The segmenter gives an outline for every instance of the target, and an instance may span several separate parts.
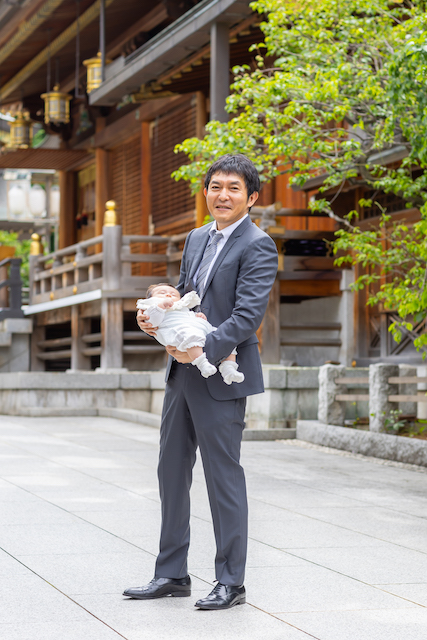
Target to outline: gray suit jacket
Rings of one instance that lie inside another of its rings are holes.
[[[201,302],[201,311],[205,313],[210,323],[218,329],[207,336],[205,350],[208,360],[217,366],[237,345],[239,369],[245,374],[245,381],[239,384],[225,385],[219,373],[207,379],[209,393],[217,400],[226,400],[244,397],[262,392],[264,388],[257,338],[255,333],[262,321],[268,301],[269,294],[277,272],[277,251],[274,241],[254,224],[248,217],[236,228],[219,254],[210,273]],[[178,290],[183,294],[195,288],[194,283],[194,276],[200,263],[209,238],[210,224],[191,231],[186,240],[182,259]],[[168,379],[172,359],[169,358],[166,379]]]

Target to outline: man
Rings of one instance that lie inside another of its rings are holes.
[[[204,350],[209,361],[217,366],[237,347],[237,362],[246,379],[241,383],[226,386],[218,372],[205,380],[186,354],[171,347],[165,347],[170,355],[166,376],[166,389],[162,418],[158,474],[162,507],[162,523],[159,554],[156,561],[155,578],[145,587],[127,589],[123,594],[140,600],[167,596],[183,597],[191,595],[191,583],[187,568],[187,554],[189,545],[190,491],[197,446],[201,453],[213,521],[217,551],[215,561],[217,585],[207,597],[197,601],[195,606],[204,609],[225,609],[245,602],[244,576],[247,545],[247,503],[244,473],[239,461],[247,395],[261,393],[264,389],[256,333],[264,315],[269,294],[277,273],[277,251],[273,240],[250,221],[249,211],[258,198],[260,185],[258,173],[252,162],[242,155],[225,155],[212,165],[206,176],[204,194],[214,223],[190,231],[185,244],[178,287],[181,294],[196,289],[201,299],[201,310],[218,330],[207,336]],[[153,335],[155,330],[140,310],[137,320],[141,329]]]

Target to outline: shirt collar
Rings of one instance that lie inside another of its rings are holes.
[[[234,223],[228,226],[221,230],[224,239],[228,241],[228,239],[236,228],[247,218],[249,214],[245,214],[245,215]],[[210,229],[209,233],[212,238],[217,231],[217,224],[215,220],[214,220]]]

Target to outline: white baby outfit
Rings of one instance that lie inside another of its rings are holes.
[[[204,347],[207,335],[217,329],[206,320],[197,316],[191,309],[196,306],[200,305],[200,299],[196,291],[190,291],[168,309],[162,309],[157,305],[165,299],[153,297],[137,300],[137,308],[143,310],[148,317],[150,322],[154,327],[158,327],[156,334],[157,341],[164,346],[169,345],[176,347],[180,352],[195,346]],[[219,369],[224,380],[228,385],[232,382],[242,382],[244,378],[243,374],[237,371],[237,363],[227,361],[220,364]],[[216,367],[208,361],[205,354],[191,362],[199,368],[204,377],[208,377],[217,371]]]
[[[200,304],[200,299],[195,291],[191,291],[178,300],[168,309],[160,309],[157,305],[165,299],[153,297],[146,299],[139,299],[137,302],[137,308],[145,311],[145,314],[149,316],[151,325],[158,327],[156,338],[163,346],[170,345],[175,347],[181,351],[185,351],[189,348],[195,346],[203,347],[208,334],[216,329],[208,321],[196,316],[190,309]]]

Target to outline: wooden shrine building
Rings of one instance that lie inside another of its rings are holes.
[[[262,39],[258,14],[251,12],[249,0],[228,0],[29,0],[0,14],[0,110],[27,113],[33,122],[44,122],[42,94],[56,86],[71,99],[70,123],[49,123],[42,125],[55,145],[15,149],[0,155],[0,168],[54,169],[59,177],[60,195],[59,228],[53,251],[43,250],[38,237],[32,239],[30,302],[25,314],[33,320],[31,369],[52,371],[124,368],[136,370],[161,368],[165,362],[163,349],[136,328],[135,301],[152,281],[176,280],[183,243],[190,228],[201,225],[207,213],[202,193],[192,197],[187,183],[173,181],[170,174],[187,159],[173,150],[176,144],[191,136],[203,136],[204,126],[211,119],[226,120],[224,106],[232,77],[230,69],[237,64],[254,64],[248,46]],[[367,332],[354,338],[362,312],[349,289],[352,273],[335,268],[326,241],[332,239],[336,223],[328,217],[312,215],[306,207],[319,186],[297,192],[290,189],[285,174],[264,187],[252,217],[276,240],[280,254],[279,273],[259,335],[262,358],[265,363],[316,365],[332,359],[350,365],[353,358],[377,358],[377,351],[366,348]],[[88,93],[85,61],[92,61],[100,50],[102,82]],[[340,201],[345,209],[352,196],[344,193]],[[51,245],[50,238],[41,238],[45,246]]]

